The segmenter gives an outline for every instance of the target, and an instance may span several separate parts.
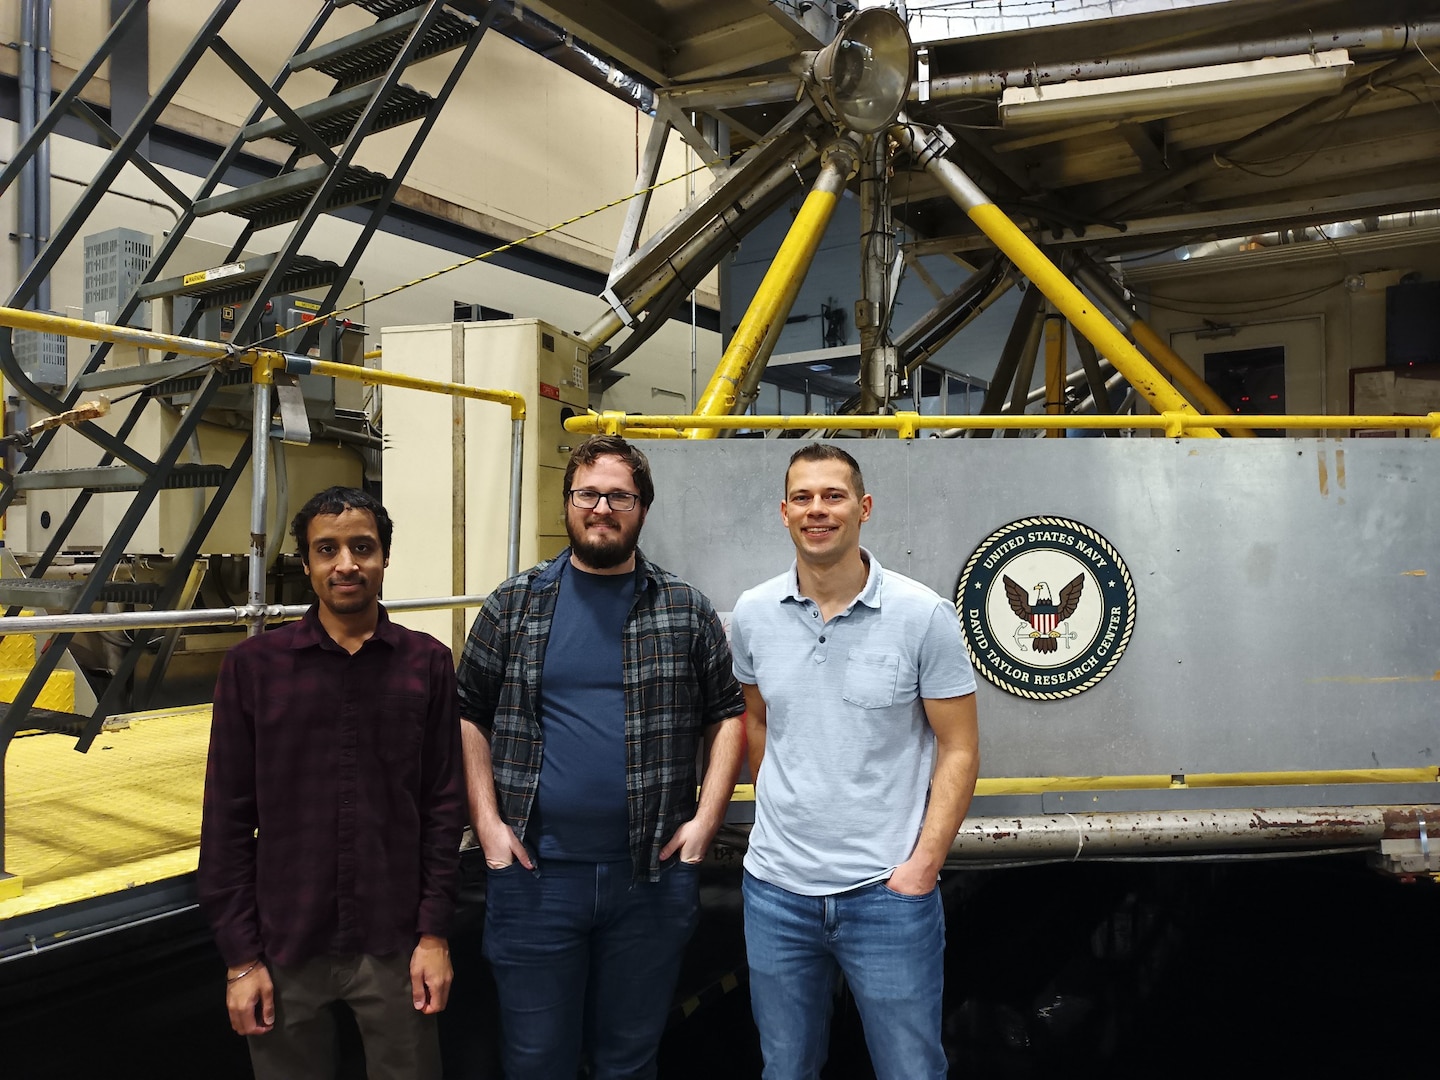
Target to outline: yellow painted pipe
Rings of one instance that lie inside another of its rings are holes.
[[[1185,398],[1065,276],[993,202],[966,208],[970,218],[1031,282],[1039,288],[1066,317],[1157,411],[1198,414]],[[1201,437],[1220,437],[1212,427],[1187,427],[1189,433]]]
[[[1045,323],[1046,372],[1046,395],[1045,408],[1048,415],[1065,416],[1066,337],[1064,321],[1057,316],[1049,316]],[[1046,438],[1064,438],[1064,429],[1053,428],[1046,431]]]
[[[1213,415],[1229,415],[1235,412],[1184,359],[1179,356],[1138,314],[1132,306],[1120,293],[1107,273],[1091,260],[1081,261],[1075,272],[1078,279],[1091,290],[1097,300],[1109,310],[1135,339],[1137,344],[1159,363],[1195,405]],[[1238,437],[1254,437],[1254,432],[1246,428],[1231,428],[1231,434]]]
[[[510,406],[512,419],[523,420],[526,416],[526,404],[522,395],[514,391],[485,389],[462,384],[428,379],[348,364],[316,360],[291,354],[283,354],[285,370],[298,374],[311,374],[360,382],[366,385],[382,385],[445,394],[455,397],[494,402]]]
[[[707,429],[802,430],[825,429],[896,431],[902,438],[912,438],[922,429],[1113,429],[1160,430],[1173,437],[1193,429],[1239,427],[1319,430],[1334,429],[1427,430],[1431,437],[1440,438],[1440,411],[1422,416],[1392,415],[1304,415],[1206,416],[1189,411],[1131,416],[1083,414],[1060,416],[1021,414],[937,416],[903,412],[891,415],[721,416],[634,414],[612,411],[571,417],[563,423],[567,431],[583,434],[641,435],[648,429]]]
[[[1138,345],[1159,363],[1187,396],[1199,407],[1214,415],[1234,415],[1233,411],[1195,370],[1166,343],[1157,334],[1143,319],[1135,317],[1128,327]],[[1231,434],[1240,437],[1254,437],[1254,432],[1247,428],[1230,428]]]
[[[981,778],[977,784],[976,794],[1032,794],[1056,791],[1083,791],[1167,789],[1178,786],[1187,788],[1262,787],[1371,783],[1430,783],[1440,781],[1440,770],[1429,768],[1371,769],[1183,774],[1183,785],[1176,785],[1174,777],[1164,774],[1141,774],[1106,776]]]
[[[525,419],[526,405],[523,396],[513,391],[484,389],[462,384],[426,379],[352,365],[322,361],[269,349],[252,349],[121,326],[98,323],[28,310],[0,307],[0,326],[58,334],[90,340],[129,345],[216,360],[230,359],[253,367],[255,382],[270,383],[273,370],[284,370],[299,374],[313,374],[362,382],[369,385],[388,385],[504,404],[510,407],[513,419]]]
[[[1190,789],[1236,787],[1279,787],[1329,784],[1390,783],[1440,783],[1440,770],[1430,767],[1406,769],[1375,769],[1186,774],[1182,787]],[[1130,774],[1109,776],[981,777],[976,784],[976,795],[1020,795],[1052,792],[1141,790],[1170,789],[1176,787],[1173,776],[1165,774]],[[749,802],[754,800],[754,789],[752,784],[736,784],[731,801]]]
[[[90,340],[132,345],[167,352],[222,360],[236,351],[223,344],[196,339],[158,333],[141,329],[103,324],[35,311],[0,307],[0,324],[11,328],[58,334]]]
[[[787,318],[825,232],[843,188],[858,167],[858,148],[848,140],[840,140],[828,147],[822,157],[821,172],[796,217],[694,410],[701,417],[727,416],[735,410],[740,399],[740,390],[753,364],[766,361],[761,352],[775,324]],[[692,439],[714,438],[718,428],[693,426],[685,434]]]
[[[899,141],[936,180],[990,240],[1114,366],[1157,412],[1199,414],[1150,362],[989,198],[959,167],[942,155],[946,147],[936,133],[910,123],[900,123],[891,130]],[[1210,427],[1186,429],[1196,436],[1218,438],[1219,432]]]

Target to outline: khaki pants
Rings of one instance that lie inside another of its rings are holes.
[[[419,1013],[413,1006],[408,954],[381,957],[366,955],[324,956],[296,966],[270,968],[275,988],[275,1026],[270,1032],[247,1039],[256,1080],[333,1080],[336,1069],[336,1031],[328,1005],[343,1000],[353,1011],[363,1041],[368,1080],[438,1080],[441,1074],[436,1018]]]

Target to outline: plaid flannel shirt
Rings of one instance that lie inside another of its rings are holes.
[[[696,812],[697,752],[704,728],[744,712],[743,693],[733,675],[730,651],[721,622],[704,594],[637,554],[639,585],[623,631],[622,674],[626,711],[626,782],[630,853],[636,876],[658,880],[662,845]],[[544,741],[538,711],[543,664],[567,551],[501,584],[486,601],[467,638],[458,672],[461,717],[480,726],[489,736],[500,815],[524,839],[538,788]]]

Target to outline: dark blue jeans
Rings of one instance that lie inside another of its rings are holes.
[[[826,1059],[832,1002],[843,972],[859,1010],[873,1066],[879,1080],[944,1080],[948,1069],[941,1041],[944,942],[944,911],[938,889],[919,897],[898,894],[880,883],[829,896],[801,896],[762,881],[745,871],[742,890],[752,1006],[764,1059],[763,1080],[816,1080]]]
[[[632,881],[631,861],[595,864],[547,860],[533,872],[516,863],[500,871],[488,870],[484,952],[493,969],[500,1000],[503,1063],[506,1080],[575,1080],[583,1047],[591,1059],[593,1080],[637,1080],[656,1077],[656,1054],[675,991],[682,954],[698,920],[698,869],[678,862],[662,870],[659,882]]]

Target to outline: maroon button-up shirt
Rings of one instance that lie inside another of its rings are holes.
[[[393,954],[412,950],[421,933],[448,937],[458,882],[458,846],[465,816],[455,677],[450,651],[433,638],[392,623],[382,606],[375,634],[352,656],[328,637],[313,606],[302,620],[250,638],[230,651],[222,665],[216,689],[206,780],[198,878],[200,900],[227,965],[257,957],[288,966],[326,953]]]

